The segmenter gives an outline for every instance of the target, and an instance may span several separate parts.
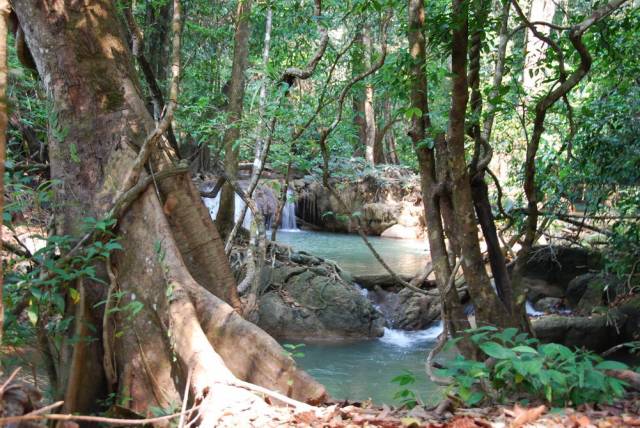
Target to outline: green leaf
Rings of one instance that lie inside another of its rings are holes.
[[[626,364],[616,361],[607,360],[601,362],[595,366],[596,369],[601,370],[625,370],[629,368]]]
[[[496,342],[486,342],[479,345],[480,349],[486,354],[491,357],[498,359],[509,359],[515,357],[515,353],[509,349],[501,345]]]
[[[73,143],[71,143],[69,148],[70,152],[70,156],[73,162],[77,164],[80,164],[81,161],[79,156],[78,155],[77,146]]]
[[[76,304],[79,302],[80,298],[80,293],[74,288],[69,288],[69,294],[73,302]]]
[[[411,107],[405,111],[405,116],[407,119],[411,119],[414,117],[420,117],[424,114],[423,113],[420,108],[415,107]]]
[[[34,305],[30,305],[26,310],[28,318],[32,325],[35,326],[38,320],[38,317],[37,310]]]
[[[521,345],[511,348],[512,351],[520,353],[534,354],[538,354],[538,351],[534,349],[531,347],[524,345]]]

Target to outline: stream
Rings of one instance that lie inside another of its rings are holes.
[[[421,331],[404,331],[385,328],[384,336],[376,340],[336,343],[308,343],[295,351],[305,355],[296,359],[298,364],[325,386],[332,397],[336,399],[363,400],[370,399],[377,404],[398,404],[393,395],[401,388],[390,380],[409,371],[415,376],[415,383],[405,387],[412,390],[426,403],[435,403],[441,398],[440,389],[427,378],[424,365],[427,353],[433,346],[443,327],[438,324]],[[385,272],[358,235],[337,234],[324,232],[290,231],[278,231],[277,240],[282,243],[317,256],[336,261],[342,268],[353,274],[381,274]],[[425,242],[418,240],[400,240],[376,237],[368,238],[391,268],[402,274],[414,275],[421,271],[428,255]]]

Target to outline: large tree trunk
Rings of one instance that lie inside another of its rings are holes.
[[[195,187],[187,174],[159,181],[159,195],[153,186],[148,188],[119,220],[117,230],[123,249],[112,256],[112,285],[124,295],[118,304],[122,309],[135,300],[143,304],[136,316],[123,310],[108,318],[104,343],[102,339],[102,311],[93,306],[105,298],[107,289],[101,284],[85,281],[81,288],[84,304],[78,304],[76,324],[91,323],[95,328],[84,332],[101,340],[82,341],[77,347],[68,343],[62,355],[72,355],[75,363],[59,381],[69,391],[80,391],[67,405],[67,411],[88,412],[94,410],[97,399],[105,396],[111,386],[135,412],[148,413],[151,406],[166,407],[181,400],[187,376],[191,375],[190,397],[204,402],[200,410],[204,426],[225,425],[232,418],[263,411],[266,418],[273,413],[263,400],[240,383],[238,378],[289,393],[300,400],[322,400],[325,390],[296,367],[271,337],[236,314],[230,305],[239,305],[235,286],[221,242]],[[145,107],[129,50],[124,41],[113,3],[108,0],[43,2],[39,0],[26,0],[13,3],[56,115],[53,125],[64,131],[65,139],[55,139],[62,133],[51,133],[50,147],[52,178],[60,180],[56,190],[57,232],[78,237],[82,234],[80,219],[88,216],[103,218],[131,170],[137,149],[154,127],[154,122]],[[168,166],[164,156],[156,153],[151,162],[156,172]],[[69,153],[76,149],[80,161]]]
[[[427,130],[430,126],[426,75],[423,70],[426,63],[426,44],[423,32],[425,19],[424,6],[422,0],[408,0],[408,29],[409,51],[414,61],[410,70],[411,98],[411,107],[419,109],[421,114],[412,116],[411,128],[409,133],[418,157],[421,177],[421,184],[431,257],[438,287],[441,297],[450,333],[455,334],[469,328],[469,324],[463,310],[456,288],[447,289],[447,284],[451,273],[440,208],[440,187],[436,175],[436,162],[434,150],[422,144],[425,139]]]
[[[239,147],[234,147],[240,136],[240,121],[242,117],[245,88],[245,73],[248,65],[251,4],[253,0],[238,0],[236,15],[236,26],[234,42],[234,53],[229,94],[228,117],[229,127],[226,131],[223,140],[225,151],[224,165],[226,173],[233,178],[237,176]],[[221,192],[219,209],[216,220],[216,225],[224,238],[231,232],[234,225],[235,215],[235,193],[230,184],[225,183]]]

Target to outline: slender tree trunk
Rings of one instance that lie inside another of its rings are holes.
[[[379,149],[380,144],[376,144],[376,129],[374,103],[374,89],[372,83],[368,82],[365,84],[363,104],[364,116],[364,137],[365,157],[367,162],[374,165],[382,160],[380,158],[382,154]],[[373,44],[370,27],[365,27],[362,35],[362,39],[364,50],[364,64],[365,69],[371,69],[373,50]]]
[[[323,389],[295,367],[276,342],[260,329],[242,319],[230,306],[238,303],[235,286],[220,238],[189,176],[184,174],[158,181],[158,191],[149,186],[118,220],[117,232],[123,249],[112,255],[112,280],[108,279],[103,266],[97,272],[123,296],[117,303],[122,310],[110,315],[106,325],[113,325],[103,339],[104,314],[99,303],[106,298],[106,290],[102,284],[86,280],[79,286],[84,294],[83,317],[75,320],[76,325],[93,325],[85,333],[90,336],[82,349],[67,342],[77,363],[61,382],[69,390],[81,391],[70,411],[85,413],[95,410],[97,400],[107,395],[107,381],[114,381],[114,389],[130,409],[147,415],[151,406],[166,407],[181,400],[185,382],[190,372],[190,397],[201,402],[202,426],[236,423],[242,425],[241,418],[249,413],[260,422],[275,412],[240,379],[291,393],[295,397],[305,400],[322,399]],[[14,5],[53,107],[57,125],[66,131],[64,140],[59,140],[51,133],[51,176],[61,184],[55,187],[57,228],[60,233],[79,237],[83,233],[80,219],[86,217],[103,218],[129,178],[139,155],[136,150],[156,127],[145,106],[129,50],[121,33],[114,4],[105,0],[96,0],[79,4],[75,2],[58,2],[45,9],[39,0],[23,0]],[[155,153],[148,164],[157,173],[168,167],[164,153]],[[102,352],[108,348],[112,351],[104,359],[113,359],[114,377],[105,378]],[[174,2],[174,33],[179,29],[179,2]],[[134,301],[141,305],[137,314],[126,310]],[[68,152],[77,149],[78,163]],[[179,70],[179,61],[172,64],[173,71]]]
[[[382,146],[384,161],[389,164],[399,164],[392,122],[395,120],[392,117],[392,104],[390,100],[386,99],[383,104],[383,110],[385,125],[382,129],[377,131],[376,138],[380,139],[379,145]]]
[[[354,91],[352,97],[354,115],[353,122],[358,135],[358,144],[354,151],[354,155],[359,156],[366,155],[366,132],[365,109],[365,91]],[[364,37],[362,31],[358,32],[354,41],[353,48],[351,55],[351,72],[352,76],[356,76],[365,70],[364,64],[365,56]]]
[[[6,134],[8,118],[6,95],[8,76],[7,51],[8,20],[11,9],[8,0],[0,0],[0,214],[3,213],[4,205],[4,178],[6,154]],[[3,282],[4,274],[2,266],[0,266],[0,346],[2,346],[3,340],[4,307],[3,302]],[[2,237],[0,231],[0,250],[2,250]],[[0,229],[4,221],[0,218]]]
[[[147,30],[144,38],[149,41],[145,45],[150,66],[153,73],[159,82],[162,88],[167,78],[169,53],[167,48],[170,44],[171,22],[171,14],[172,4],[169,0],[164,2],[147,2],[145,18],[145,27]],[[158,117],[159,113],[153,116]]]
[[[248,64],[248,49],[250,30],[250,19],[252,0],[238,0],[236,15],[236,27],[234,41],[234,53],[231,79],[229,93],[228,118],[229,126],[225,133],[223,140],[225,152],[224,164],[226,173],[232,177],[236,177],[238,165],[238,147],[234,147],[240,136],[240,122],[242,117],[245,88],[245,74]],[[216,224],[222,236],[226,237],[233,228],[235,217],[235,192],[227,182],[222,189],[219,209],[216,220]]]
[[[260,87],[259,100],[259,109],[260,117],[258,125],[254,157],[250,181],[247,191],[248,198],[251,198],[263,171],[270,146],[271,136],[265,138],[265,122],[267,97],[267,76],[266,72],[269,62],[271,38],[272,20],[272,9],[268,5],[265,20],[265,33],[264,37],[262,58],[264,70],[262,74],[262,83]],[[238,229],[243,224],[248,208],[249,207],[245,204],[233,229],[230,235],[227,239],[228,244],[234,239]],[[271,128],[275,127],[275,121],[272,121]],[[271,133],[271,129],[266,130]]]
[[[526,34],[525,51],[525,63],[523,73],[523,88],[525,96],[528,100],[532,100],[536,94],[541,92],[543,83],[546,78],[546,71],[542,64],[547,48],[547,44],[534,35],[531,30],[527,30]],[[529,15],[529,21],[534,22],[552,22],[556,9],[556,3],[552,0],[532,0]],[[536,30],[547,37],[550,33],[552,28],[545,26],[538,26]]]

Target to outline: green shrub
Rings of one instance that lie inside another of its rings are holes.
[[[409,388],[409,386],[415,383],[416,379],[414,374],[410,370],[405,370],[404,373],[393,378],[391,382],[398,384],[399,389],[394,395],[394,399],[399,400],[402,405],[410,409],[414,408],[420,401],[417,395],[413,389]]]
[[[627,369],[626,365],[619,362],[606,360],[591,352],[577,349],[572,350],[565,346],[553,343],[543,344],[514,328],[510,328],[500,331],[493,327],[483,327],[478,329],[467,331],[471,339],[486,356],[494,359],[490,363],[468,360],[459,355],[445,364],[445,368],[438,371],[438,375],[451,377],[453,381],[450,391],[468,405],[472,405],[488,399],[492,399],[503,402],[523,398],[543,400],[551,405],[563,406],[593,403],[609,402],[624,395],[626,383],[618,379],[607,375],[606,370]],[[454,344],[459,338],[449,342]]]

